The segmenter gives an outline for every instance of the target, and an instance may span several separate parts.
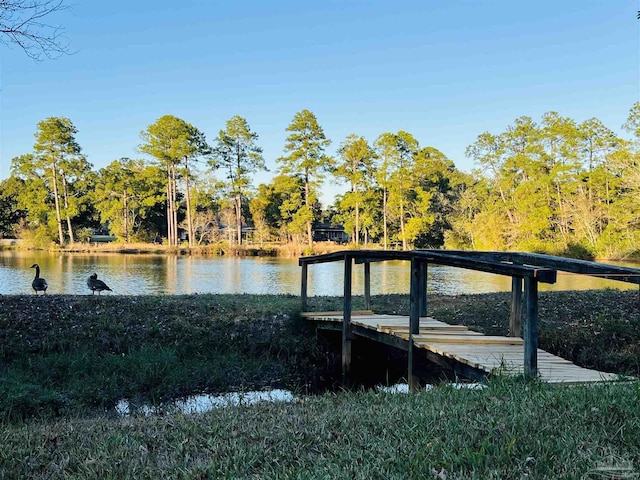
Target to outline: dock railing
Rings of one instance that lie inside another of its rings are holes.
[[[308,300],[308,266],[313,264],[340,261],[344,261],[344,293],[342,335],[342,362],[343,374],[348,375],[351,369],[351,343],[353,336],[351,323],[352,303],[352,276],[353,264],[364,264],[364,297],[365,309],[371,310],[371,263],[395,260],[409,261],[411,270],[410,282],[409,349],[409,379],[412,384],[413,360],[413,335],[419,334],[420,317],[427,315],[427,276],[429,264],[450,266],[512,277],[510,320],[510,336],[522,336],[524,344],[524,374],[532,377],[537,375],[538,321],[538,282],[555,284],[558,271],[587,275],[640,285],[640,269],[609,265],[588,261],[558,257],[550,255],[516,252],[465,251],[459,250],[423,250],[401,251],[371,250],[346,250],[332,253],[299,258],[299,264],[302,268],[301,289],[302,310],[306,311]]]
[[[494,262],[504,262],[513,264],[534,266],[552,269],[562,272],[592,276],[605,279],[640,285],[640,269],[606,264],[590,261],[553,256],[553,255],[519,252],[479,251],[446,250],[454,255]],[[521,312],[522,304],[522,280],[516,277],[512,277],[512,295],[510,319],[510,336],[522,336]],[[443,250],[420,250],[427,252],[439,252]],[[640,289],[639,287],[638,302],[640,306]]]
[[[365,308],[370,309],[371,301],[370,278],[370,266],[372,262],[399,260],[409,261],[411,266],[409,332],[409,372],[411,384],[413,348],[413,335],[419,334],[420,317],[427,314],[427,276],[429,264],[450,266],[509,276],[524,284],[524,291],[520,301],[524,300],[524,370],[526,375],[537,376],[538,312],[538,282],[555,283],[557,274],[555,269],[506,262],[490,258],[476,258],[470,255],[464,255],[443,250],[386,251],[382,250],[350,250],[299,258],[299,264],[302,268],[301,297],[303,311],[307,309],[308,295],[308,266],[313,264],[340,261],[344,261],[344,294],[342,336],[342,365],[344,374],[349,375],[351,362],[351,343],[353,336],[351,325],[352,299],[352,272],[353,264],[363,264],[365,281],[364,294]]]

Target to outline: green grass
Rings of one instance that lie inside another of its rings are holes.
[[[637,478],[640,461],[640,421],[637,408],[640,397],[638,384],[618,384],[569,388],[497,379],[484,390],[457,390],[443,385],[433,391],[409,395],[377,393],[373,391],[332,394],[303,398],[291,404],[260,404],[248,407],[229,407],[198,415],[173,415],[150,417],[76,419],[8,425],[1,431],[0,474],[10,478],[236,478],[374,479],[435,478],[443,471],[447,478],[512,479],[527,478]],[[621,475],[605,477],[615,467]]]
[[[361,390],[308,396],[312,385],[322,385],[339,368],[339,357],[326,350],[299,315],[299,299],[292,296],[208,295],[134,297],[49,295],[45,296],[0,296],[0,478],[403,478],[560,478],[640,478],[640,382],[567,387],[496,377],[482,390],[458,390],[444,385],[430,391],[405,396]],[[640,317],[637,292],[604,291],[540,293],[540,346],[589,367],[635,375],[639,374]],[[218,393],[259,389],[268,386],[293,389],[299,400],[290,404],[264,404],[219,409],[205,414],[118,418],[112,409],[117,401],[127,397],[135,403],[156,403],[201,392]],[[429,313],[442,321],[465,324],[489,334],[505,334],[508,326],[508,293],[452,297],[430,296]],[[409,305],[406,295],[375,296],[372,306],[375,312],[407,314]],[[341,299],[323,297],[310,299],[312,310],[341,309]],[[362,308],[362,298],[355,298],[354,308]]]
[[[296,296],[207,295],[130,297],[104,296],[33,295],[29,296],[0,296],[0,418],[26,419],[34,415],[55,415],[111,409],[123,397],[154,403],[195,393],[214,393],[270,387],[287,388],[299,392],[316,391],[335,384],[340,360],[315,338],[310,325],[299,318],[300,304]],[[604,291],[545,293],[540,294],[540,347],[586,367],[623,374],[640,375],[640,312],[636,292]],[[510,297],[505,293],[430,298],[429,313],[440,320],[467,325],[486,334],[507,334]],[[409,302],[405,295],[374,296],[373,308],[376,312],[408,314]],[[340,298],[318,297],[311,299],[311,310],[341,309]],[[362,308],[363,298],[356,297],[353,308]]]
[[[16,419],[45,414],[67,414],[73,412],[111,409],[122,398],[133,398],[154,403],[195,393],[258,389],[273,386],[295,389],[313,382],[320,353],[311,329],[299,316],[299,300],[291,296],[201,295],[170,297],[111,297],[49,295],[45,296],[2,296],[0,318],[0,417]]]

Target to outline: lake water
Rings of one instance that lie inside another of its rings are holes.
[[[301,271],[297,259],[253,257],[220,257],[124,254],[58,254],[30,251],[0,251],[0,294],[32,294],[31,285],[35,272],[30,266],[37,262],[41,268],[41,275],[49,284],[48,294],[92,294],[86,285],[86,278],[94,272],[112,288],[113,292],[103,292],[103,295],[138,295],[216,293],[281,294],[299,295]],[[510,277],[430,264],[428,272],[428,292],[439,294],[482,293],[510,290],[511,282]],[[371,268],[371,294],[409,293],[409,262],[375,262]],[[309,295],[341,296],[343,285],[343,262],[334,262],[309,266]],[[636,285],[591,277],[558,272],[558,282],[554,285],[540,284],[540,290],[577,290],[606,288],[637,289]],[[363,293],[364,279],[362,266],[356,265],[354,269],[353,292],[357,295]],[[619,263],[614,264],[638,268],[638,263]]]

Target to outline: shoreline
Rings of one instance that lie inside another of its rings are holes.
[[[376,250],[383,250],[379,245],[357,246],[353,244],[339,244],[332,242],[315,242],[310,250],[307,245],[299,244],[239,245],[230,245],[226,242],[190,247],[186,245],[175,247],[160,244],[148,243],[132,243],[126,244],[114,242],[106,243],[77,243],[61,248],[56,245],[49,248],[31,246],[23,244],[20,239],[0,239],[0,251],[42,251],[52,253],[82,253],[105,254],[119,254],[123,255],[138,254],[188,256],[217,256],[290,258],[330,253],[343,250],[365,249]],[[619,258],[607,258],[581,259],[585,260],[604,263],[609,262],[619,262],[640,263],[640,258],[624,256]]]
[[[255,245],[231,245],[222,242],[208,245],[190,247],[185,245],[176,247],[150,243],[76,243],[62,248],[57,246],[49,248],[37,247],[20,244],[18,240],[3,239],[0,243],[0,250],[13,251],[43,251],[51,253],[82,253],[127,254],[147,254],[184,256],[189,255],[212,256],[270,257],[296,257],[321,254],[352,248],[348,245],[342,245],[331,242],[316,242],[311,250],[304,244],[276,244],[259,246]],[[366,248],[376,248],[374,245]]]

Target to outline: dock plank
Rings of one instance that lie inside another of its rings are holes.
[[[504,337],[496,336],[474,335],[449,335],[427,334],[419,334],[413,335],[413,339],[416,344],[427,343],[453,343],[474,344],[506,345],[523,345],[523,340],[517,337]],[[406,336],[408,339],[408,335],[403,334],[402,336]]]
[[[301,315],[303,318],[318,319],[322,319],[325,321],[324,319],[329,319],[334,320],[334,316],[336,321],[342,321],[343,312],[339,311],[326,311],[324,312],[302,312]],[[370,310],[356,310],[351,312],[351,316],[369,315],[373,315],[373,312]]]

